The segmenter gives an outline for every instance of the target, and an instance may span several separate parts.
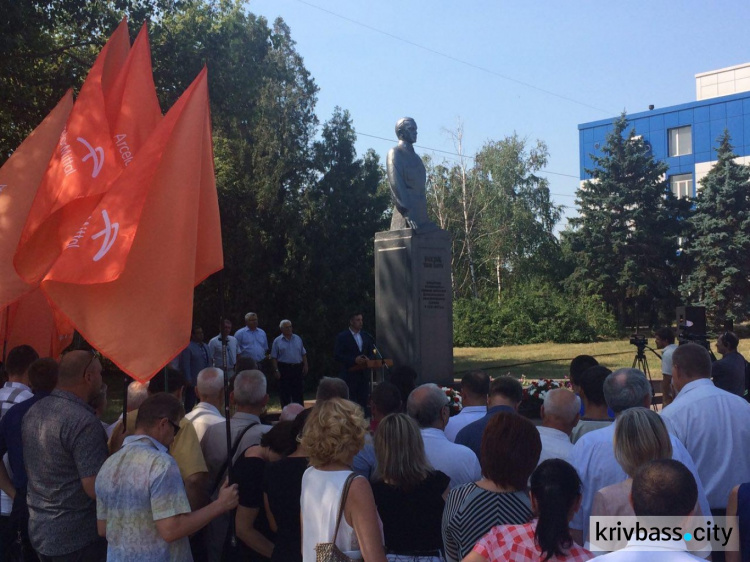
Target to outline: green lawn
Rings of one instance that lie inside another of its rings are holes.
[[[456,378],[460,379],[464,372],[474,369],[483,369],[493,377],[505,374],[510,374],[520,378],[523,374],[528,378],[565,378],[571,359],[577,355],[586,354],[595,356],[600,363],[610,368],[628,366],[632,365],[636,350],[627,340],[610,341],[584,344],[558,344],[550,343],[490,348],[454,348],[454,367]],[[652,354],[647,359],[652,370],[660,365],[659,360]]]

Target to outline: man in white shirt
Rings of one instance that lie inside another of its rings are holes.
[[[487,412],[487,401],[489,392],[490,382],[489,376],[481,370],[475,370],[463,376],[461,383],[462,409],[457,415],[451,417],[445,429],[445,435],[450,441],[455,442],[456,434],[467,425],[483,417]]]
[[[615,423],[607,427],[587,433],[578,440],[571,451],[569,462],[577,469],[583,485],[581,506],[570,524],[572,537],[580,545],[587,538],[590,515],[595,493],[601,488],[627,480],[627,475],[615,459],[613,444],[614,434],[618,415],[629,408],[641,406],[648,408],[651,404],[651,385],[643,372],[632,368],[623,368],[611,373],[605,381],[604,392],[607,404],[615,413]],[[672,458],[681,462],[688,468],[695,478],[698,489],[698,501],[703,513],[707,513],[711,510],[695,465],[689,453],[677,437],[669,434],[673,450]]]
[[[33,396],[30,386],[28,370],[32,363],[39,358],[38,354],[31,346],[22,345],[12,348],[8,354],[5,365],[8,381],[0,390],[0,419],[11,407],[28,399]],[[13,500],[3,492],[0,492],[0,538],[4,538],[5,529],[10,523],[10,516]],[[6,455],[0,461],[5,463],[6,469],[10,475],[10,466]]]
[[[450,489],[471,482],[478,481],[481,477],[481,470],[478,459],[472,450],[467,447],[450,442],[445,436],[444,429],[450,416],[448,399],[442,390],[432,382],[418,387],[410,393],[407,402],[407,412],[419,425],[423,440],[427,460],[435,469],[441,471],[450,477]]]
[[[542,425],[537,427],[541,437],[542,449],[538,464],[548,459],[556,458],[568,461],[573,445],[570,440],[571,432],[578,422],[580,409],[580,398],[570,391],[563,388],[559,388],[548,391],[545,397],[541,412]]]
[[[661,388],[663,399],[663,408],[671,403],[674,398],[672,386],[672,355],[678,346],[675,343],[675,335],[671,328],[667,327],[657,329],[654,333],[655,343],[657,349],[662,349],[661,361],[662,381]]]
[[[190,412],[186,414],[185,418],[192,422],[197,434],[199,442],[201,441],[208,428],[225,420],[220,411],[224,404],[224,374],[220,368],[210,367],[199,372],[197,381],[196,392],[199,402]]]
[[[238,342],[236,338],[231,335],[232,323],[228,318],[223,320],[221,333],[210,340],[208,344],[212,366],[226,371],[229,378],[234,377],[238,351]],[[223,345],[222,340],[227,344]]]
[[[633,481],[631,496],[631,502],[636,517],[688,517],[692,514],[698,494],[696,482],[687,468],[677,461],[668,458],[649,462],[638,470]],[[670,562],[682,562],[703,560],[687,552],[685,541],[640,541],[634,538],[629,541],[626,547],[600,557],[596,560],[611,562],[650,562],[654,560]]]
[[[701,480],[705,486],[712,513],[722,515],[733,487],[747,481],[750,471],[750,404],[738,396],[717,388],[710,379],[712,366],[708,351],[698,344],[690,343],[680,346],[673,354],[672,383],[677,394],[672,403],[661,412],[668,427],[686,447],[695,461]]]

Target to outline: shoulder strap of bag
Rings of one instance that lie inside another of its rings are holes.
[[[219,487],[229,466],[230,460],[233,465],[233,460],[242,439],[246,432],[251,428],[258,425],[258,422],[252,422],[241,431],[235,439],[231,451],[218,474],[211,492],[210,496],[211,498]]]
[[[343,488],[339,507],[335,529],[333,538],[332,543],[335,545],[340,524],[342,517],[344,513],[344,509],[350,487],[353,480],[357,475],[352,472],[347,478]]]

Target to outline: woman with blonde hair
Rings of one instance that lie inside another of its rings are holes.
[[[370,484],[364,477],[354,475],[351,469],[352,459],[363,446],[367,427],[361,408],[348,400],[334,398],[316,405],[309,416],[302,435],[301,444],[309,456],[310,466],[303,475],[300,501],[302,522],[302,562],[316,562],[316,545],[335,541],[336,547],[352,558],[363,558],[369,562],[386,562],[379,519]],[[344,490],[349,479],[350,486],[342,507],[343,512],[337,527],[337,520]]]
[[[415,422],[405,414],[397,413],[386,416],[379,424],[374,437],[374,445],[377,462],[377,468],[372,486],[378,512],[383,523],[385,542],[388,560],[392,562],[433,562],[443,560],[442,551],[441,520],[450,480],[448,476],[432,468],[426,458],[421,434]]]
[[[649,409],[642,407],[634,407],[626,410],[618,416],[615,427],[613,447],[616,460],[628,476],[625,481],[603,488],[596,492],[592,506],[591,516],[631,516],[635,514],[629,501],[633,476],[639,467],[652,460],[672,458],[672,445],[668,431],[660,415]]]

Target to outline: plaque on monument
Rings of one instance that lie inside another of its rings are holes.
[[[377,340],[384,356],[393,358],[396,365],[410,365],[417,371],[419,383],[451,384],[453,380],[452,298],[451,287],[451,235],[446,231],[440,229],[428,219],[426,196],[426,172],[420,157],[415,152],[413,146],[417,136],[416,124],[412,118],[402,118],[395,126],[399,144],[388,152],[387,171],[394,207],[390,231],[377,233],[375,237],[376,322]]]

